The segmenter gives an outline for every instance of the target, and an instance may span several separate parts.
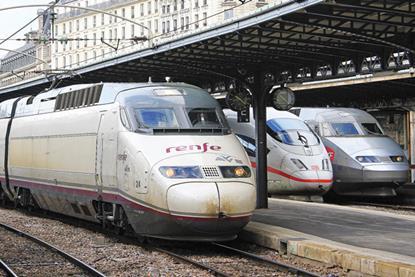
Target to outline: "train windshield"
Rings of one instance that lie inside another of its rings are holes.
[[[333,129],[336,136],[357,136],[362,135],[358,130],[354,124],[355,123],[331,123],[331,125]]]
[[[189,109],[188,112],[188,116],[190,120],[192,127],[199,128],[222,128],[224,127],[219,119],[215,109],[197,108],[193,108],[195,109]]]
[[[161,109],[159,108],[155,109],[148,108],[144,109],[135,109],[135,114],[137,121],[139,124],[139,128],[152,128],[150,129],[159,128],[179,128],[179,124],[176,117],[173,109],[169,109],[165,108]]]
[[[363,129],[367,135],[383,135],[383,133],[379,126],[375,123],[361,123],[361,124],[363,127]]]
[[[170,133],[174,132],[181,133],[185,133],[188,131],[193,133],[200,132],[218,133],[229,129],[222,113],[217,108],[191,108],[185,109],[180,107],[172,108],[136,108],[132,109],[135,120],[136,130],[140,130],[146,132],[153,130],[153,132],[166,132]]]
[[[285,118],[281,118],[279,119],[275,118],[267,121],[267,130],[269,134],[276,140],[285,144],[292,145],[302,146],[307,145],[317,145],[320,143],[319,139],[315,133],[302,121],[297,119]]]

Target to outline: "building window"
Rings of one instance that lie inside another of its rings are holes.
[[[195,0],[195,8],[199,8],[199,1],[197,0]]]
[[[114,17],[114,22],[117,23],[118,22],[118,18],[116,17]],[[115,10],[114,13],[115,16],[119,15],[118,14],[117,10]]]
[[[76,56],[76,63],[79,67],[80,61],[80,56],[78,53]]]
[[[151,13],[151,2],[148,2],[147,5],[147,12],[149,16]]]
[[[131,6],[131,18],[135,18],[135,7],[133,6]]]
[[[141,36],[144,36],[144,23],[140,23],[141,27],[140,28],[141,32],[140,33]]]
[[[233,9],[230,9],[226,10],[224,14],[224,18],[225,20],[229,19],[233,17]]]
[[[93,57],[95,61],[97,59],[97,55],[96,51],[93,51]]]
[[[124,17],[126,17],[126,12],[125,8],[122,8],[122,17],[126,18]]]
[[[95,46],[97,43],[97,37],[96,33],[93,33],[93,45]]]
[[[184,9],[185,7],[185,0],[181,0],[181,9]]]
[[[84,37],[84,47],[88,47],[88,42],[86,34]]]
[[[180,20],[181,24],[181,30],[184,30],[184,17],[181,17],[181,22]]]
[[[103,14],[101,14],[101,25],[105,25],[105,15]]]
[[[81,48],[80,47],[80,40],[77,40],[77,49]]]
[[[93,28],[95,28],[97,23],[96,21],[97,21],[96,15],[94,15],[93,18]]]
[[[203,6],[207,6],[207,0],[203,0]]]
[[[112,30],[109,30],[109,40],[112,41],[113,39],[113,34]]]
[[[134,37],[135,35],[135,25],[132,24],[131,27],[131,37]]]
[[[69,33],[72,33],[72,22],[73,21],[69,22]]]
[[[177,11],[177,0],[174,0],[173,5],[173,11]]]
[[[165,29],[165,22],[162,22],[162,34],[164,34],[166,30]]]
[[[126,37],[126,31],[124,25],[122,28],[122,39],[125,39]]]
[[[147,25],[148,30],[151,30],[152,29],[152,25],[150,20],[149,22],[148,20]]]
[[[111,15],[109,15],[109,24],[112,24],[113,18],[113,16]]]
[[[196,29],[199,28],[199,21],[198,23],[199,19],[199,15],[197,13],[195,16],[195,27]]]
[[[101,57],[104,58],[105,56],[105,52],[102,48],[101,53]]]
[[[165,5],[162,5],[162,14],[165,14],[166,10],[164,9],[166,8]]]
[[[186,30],[190,29],[189,28],[190,20],[189,16],[186,16]]]
[[[207,26],[207,14],[205,11],[203,14],[203,26]]]
[[[155,14],[156,13],[158,13],[158,0],[155,0],[154,5]]]
[[[76,31],[79,31],[80,29],[80,24],[79,20],[76,20]]]
[[[175,32],[177,29],[177,19],[174,19],[173,22],[173,28]]]
[[[59,34],[58,29],[58,25],[55,25],[55,36],[58,36],[58,32]]]
[[[144,3],[140,4],[140,15],[143,16],[144,16],[144,4],[142,4]]]
[[[84,62],[86,63],[88,59],[88,54],[86,51],[84,54]]]
[[[66,33],[66,25],[67,24],[63,23],[63,35],[67,34]]]
[[[166,24],[166,32],[169,33],[170,31],[170,21],[167,21]]]
[[[84,18],[84,29],[86,30],[88,27],[88,19],[86,18]]]
[[[101,38],[103,41],[105,37],[105,33],[103,30],[101,33]]]
[[[157,18],[154,22],[155,31],[157,34],[159,30],[158,27],[158,21]]]
[[[166,8],[166,13],[170,13],[170,5],[167,5]]]
[[[118,30],[116,27],[114,30],[114,37],[116,41],[118,38]]]

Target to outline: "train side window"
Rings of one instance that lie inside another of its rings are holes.
[[[126,113],[125,109],[121,108],[120,111],[120,116],[122,124],[128,129],[131,130],[131,125],[127,116]]]
[[[254,139],[240,134],[236,134],[237,139],[238,139],[244,148],[248,155],[248,156],[253,157],[257,156],[256,155],[256,148],[255,141]]]

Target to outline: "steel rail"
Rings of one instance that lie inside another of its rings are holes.
[[[93,276],[98,277],[105,277],[105,275],[94,268],[73,256],[54,246],[23,231],[22,231],[10,226],[3,223],[0,223],[0,227],[4,228],[5,229],[30,240],[57,253],[69,261],[73,264],[77,266]]]
[[[16,277],[18,276],[4,261],[0,259],[0,268],[1,268],[6,272],[6,276],[11,277]]]
[[[210,273],[211,273],[216,276],[228,277],[232,276],[225,273],[215,269],[207,265],[194,260],[190,259],[186,257],[167,250],[161,248],[155,247],[154,249],[157,251],[164,253],[173,257],[184,261],[191,264],[208,271]]]
[[[296,274],[296,276],[312,277],[316,277],[321,276],[316,274],[299,268],[291,265],[279,262],[266,258],[247,252],[230,246],[218,243],[212,242],[212,245],[225,249],[256,260],[273,265],[277,267],[281,270],[285,270],[291,273]]]

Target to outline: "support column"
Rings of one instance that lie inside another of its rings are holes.
[[[254,111],[256,139],[256,172],[257,194],[257,208],[268,208],[268,201],[267,156],[266,126],[266,103],[267,95],[264,77],[264,74],[261,72],[257,72],[254,77],[253,106]]]

